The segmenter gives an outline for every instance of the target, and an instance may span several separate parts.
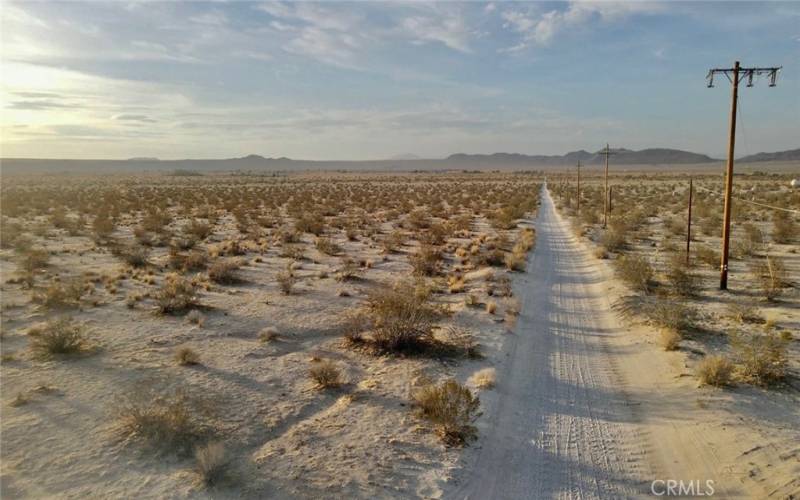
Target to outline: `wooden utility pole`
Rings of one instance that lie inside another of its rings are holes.
[[[602,152],[605,156],[605,176],[604,199],[604,215],[603,228],[606,228],[607,226],[609,207],[609,195],[608,177],[609,167],[609,156],[615,154],[611,152],[608,143]]]
[[[735,141],[736,119],[738,96],[738,87],[741,79],[740,74],[748,79],[747,87],[753,87],[753,77],[768,73],[770,81],[769,86],[773,88],[776,84],[777,73],[782,67],[754,68],[741,68],[739,61],[735,61],[734,68],[717,68],[709,70],[707,77],[709,82],[707,87],[713,87],[713,75],[720,73],[725,75],[732,82],[732,98],[731,107],[727,165],[726,173],[722,241],[722,248],[720,272],[720,290],[727,290],[730,237],[731,199],[732,191]]]
[[[608,196],[608,210],[609,212],[613,210],[613,201],[612,196],[613,186],[611,186],[609,187]]]
[[[581,194],[580,183],[580,172],[581,164],[579,160],[577,163],[577,211],[579,215],[580,213]]]
[[[690,176],[689,183],[688,212],[687,219],[687,229],[686,252],[686,261],[687,267],[690,263],[690,253],[691,231],[692,210],[693,188],[692,179]]]

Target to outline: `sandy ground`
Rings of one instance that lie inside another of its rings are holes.
[[[710,479],[716,495],[726,498],[791,498],[800,491],[800,402],[796,393],[768,392],[748,387],[729,390],[698,389],[695,381],[685,373],[684,354],[660,352],[648,340],[649,330],[640,326],[623,325],[610,306],[624,291],[605,264],[598,260],[574,237],[568,223],[557,214],[550,196],[544,194],[537,222],[538,242],[525,277],[516,282],[517,292],[523,301],[523,312],[513,336],[503,346],[496,396],[485,402],[486,419],[481,423],[481,443],[463,456],[464,469],[457,474],[448,498],[609,498],[650,496],[653,479],[692,481],[706,493]],[[665,483],[657,483],[656,490],[661,491]]]

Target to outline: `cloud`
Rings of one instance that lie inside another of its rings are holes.
[[[123,121],[129,121],[145,123],[157,123],[157,120],[153,119],[146,115],[138,114],[128,114],[124,113],[112,116],[112,120]]]
[[[408,36],[418,43],[431,42],[439,42],[452,49],[465,53],[470,53],[469,40],[470,31],[466,27],[463,19],[459,16],[449,16],[436,18],[430,17],[415,16],[406,18],[402,21],[401,26]]]
[[[584,26],[597,22],[615,22],[635,14],[659,12],[663,8],[662,4],[655,2],[595,2],[571,1],[564,10],[555,9],[542,13],[530,11],[508,10],[502,12],[501,16],[505,22],[504,27],[522,35],[521,43],[503,50],[509,52],[521,50],[533,44],[538,45],[547,45],[559,34],[568,29]]]
[[[6,107],[7,109],[26,110],[33,110],[31,111],[44,110],[59,109],[72,107],[72,106],[64,103],[47,99],[38,99],[34,100],[29,100],[13,101]]]

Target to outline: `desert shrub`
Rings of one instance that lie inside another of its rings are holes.
[[[695,327],[696,311],[682,303],[668,300],[658,300],[646,309],[647,316],[656,324],[664,328],[674,330],[680,333]]]
[[[439,248],[431,245],[422,245],[417,252],[408,257],[413,268],[414,274],[418,276],[434,276],[438,274],[440,268],[442,256]]]
[[[761,231],[757,226],[752,223],[745,223],[743,226],[746,236],[747,240],[754,246],[758,246],[764,243],[764,239],[763,235]]]
[[[281,248],[281,257],[289,258],[296,261],[302,260],[305,258],[303,249],[300,245],[284,244]]]
[[[712,269],[718,269],[720,265],[720,254],[709,247],[704,245],[698,245],[695,250],[695,254],[696,258],[706,265]]]
[[[278,284],[280,290],[284,295],[289,295],[293,292],[293,288],[297,281],[297,279],[290,269],[288,269],[276,275],[276,280]]]
[[[438,311],[428,304],[426,294],[418,293],[414,285],[407,282],[401,282],[392,287],[382,287],[371,291],[368,295],[366,305],[374,327],[373,341],[378,348],[387,351],[409,351],[420,350],[430,343],[433,337],[432,330],[435,322],[438,318]]]
[[[114,232],[116,225],[112,219],[106,215],[99,215],[92,221],[92,229],[94,234],[96,238],[103,239],[107,238]]]
[[[155,299],[159,312],[164,313],[179,313],[187,310],[197,305],[196,289],[192,282],[176,274],[167,274],[161,287],[155,294]]]
[[[171,268],[180,270],[184,272],[197,271],[201,271],[206,269],[208,264],[208,256],[206,252],[198,250],[184,254],[173,252],[170,253],[170,257],[169,264]]]
[[[674,255],[668,260],[666,274],[667,281],[671,285],[673,292],[680,296],[687,297],[693,296],[697,293],[699,285],[697,276],[692,271],[683,258],[679,255]]]
[[[458,354],[468,358],[477,359],[482,357],[480,350],[480,346],[470,331],[466,329],[450,326],[444,330],[444,335],[448,344],[457,351]]]
[[[204,240],[213,233],[213,226],[208,223],[196,220],[191,220],[188,224],[183,227],[183,232],[193,239]]]
[[[772,240],[777,243],[787,244],[797,239],[800,232],[800,228],[796,222],[792,220],[790,215],[785,212],[776,211],[772,219],[773,223],[772,236]]]
[[[78,306],[85,289],[85,283],[79,279],[71,279],[64,282],[55,281],[51,282],[43,292],[34,296],[34,300],[42,304],[43,306],[53,308]]]
[[[514,251],[504,254],[504,263],[507,269],[511,271],[524,271],[526,267],[526,251],[520,251],[515,247]]]
[[[49,359],[57,355],[76,354],[86,349],[86,342],[83,331],[83,327],[69,318],[65,317],[48,322],[37,335],[33,336],[31,341],[30,348],[35,358],[42,359]]]
[[[645,293],[648,293],[651,289],[654,272],[652,266],[644,257],[623,255],[616,262],[616,267],[621,279],[631,286],[635,290]]]
[[[182,366],[187,366],[200,364],[200,358],[198,354],[192,349],[187,347],[183,347],[178,350],[175,355],[175,359],[178,364]]]
[[[146,247],[140,245],[138,246],[134,246],[118,247],[114,249],[116,255],[127,264],[133,267],[143,267],[148,265],[149,249]]]
[[[171,217],[165,210],[151,209],[142,219],[141,224],[145,230],[157,233],[162,233],[171,221]]]
[[[395,252],[405,244],[406,238],[405,234],[402,231],[398,230],[393,232],[381,240],[380,243],[385,253],[391,253]]]
[[[20,269],[25,273],[33,273],[38,270],[45,268],[47,266],[49,259],[49,254],[46,250],[39,248],[30,248],[25,250],[22,256],[19,265]]]
[[[496,370],[493,368],[484,368],[473,373],[468,380],[468,384],[480,389],[488,389],[494,387],[496,384]]]
[[[322,219],[322,216],[314,214],[305,214],[295,221],[295,229],[302,233],[310,233],[319,236],[324,232],[324,223]]]
[[[198,473],[206,486],[212,486],[221,482],[228,477],[230,461],[224,444],[220,442],[213,442],[202,446],[198,446],[195,451],[196,468]]]
[[[324,237],[318,237],[315,242],[315,247],[322,253],[328,255],[335,255],[341,253],[342,250],[340,246],[332,241],[331,239]]]
[[[696,369],[696,373],[702,385],[710,385],[720,387],[730,385],[732,381],[732,376],[734,368],[734,364],[726,357],[718,355],[711,355],[705,357],[698,365]]]
[[[258,335],[259,340],[263,343],[270,342],[279,338],[278,330],[274,327],[266,327],[260,331]]]
[[[477,433],[474,423],[479,415],[480,401],[467,387],[460,384],[455,380],[450,379],[438,384],[429,384],[420,388],[412,394],[413,403],[417,408],[421,416],[433,423],[436,428],[437,432],[446,444],[453,445],[463,444],[476,437]]]
[[[784,263],[781,259],[768,255],[763,258],[751,263],[750,266],[751,272],[759,286],[762,293],[767,300],[775,300],[782,293],[787,281],[787,275]]]
[[[196,326],[202,327],[205,321],[205,318],[201,312],[197,310],[192,310],[187,314],[186,319],[187,323],[198,325]]]
[[[668,328],[663,328],[660,332],[658,341],[660,346],[666,351],[673,351],[678,349],[682,339],[680,333],[674,329]]]
[[[340,266],[337,273],[336,278],[339,281],[350,281],[359,279],[360,275],[360,270],[358,264],[352,259],[348,257],[344,257]]]
[[[166,452],[176,452],[180,454],[188,454],[206,433],[204,421],[210,414],[208,405],[200,399],[192,396],[184,388],[158,389],[154,384],[138,384],[136,390],[124,397],[117,403],[118,413],[122,428],[128,435],[141,439],[150,445]]]
[[[733,302],[727,305],[728,316],[740,323],[758,323],[765,321],[756,308],[750,305]]]
[[[363,334],[370,326],[370,321],[367,316],[359,312],[355,313],[351,313],[346,315],[342,323],[342,334],[347,341],[352,344],[357,344],[363,342],[364,339]]]
[[[601,244],[607,251],[612,252],[618,251],[625,247],[626,243],[626,228],[623,227],[613,226],[604,231],[601,238]]]
[[[208,272],[209,279],[214,282],[220,284],[227,284],[227,285],[239,283],[241,279],[237,272],[240,268],[240,265],[238,261],[230,259],[218,259],[209,267]]]
[[[750,334],[737,334],[732,337],[732,345],[736,358],[739,378],[747,382],[767,386],[779,381],[785,377],[788,363],[787,352],[787,342],[776,335],[771,333],[759,334],[754,333]]]
[[[313,362],[309,370],[309,375],[314,382],[316,382],[318,388],[325,389],[339,387],[342,383],[342,377],[339,368],[330,360]]]

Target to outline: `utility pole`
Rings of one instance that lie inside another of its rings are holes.
[[[686,252],[686,265],[688,266],[690,263],[690,253],[691,231],[692,210],[692,206],[693,190],[692,178],[690,176],[689,183],[688,212],[687,221],[687,229]]]
[[[603,151],[601,151],[605,156],[605,177],[604,200],[604,217],[603,228],[606,228],[607,226],[609,207],[609,195],[608,177],[609,167],[609,156],[616,153],[611,152],[608,143]]]
[[[725,190],[722,242],[722,248],[720,272],[720,290],[727,290],[728,266],[729,257],[730,233],[731,202],[733,175],[736,121],[739,82],[744,76],[748,78],[747,87],[753,87],[753,77],[765,74],[769,75],[769,87],[776,86],[777,73],[783,67],[761,67],[741,68],[739,61],[735,61],[734,68],[716,68],[709,70],[707,77],[709,88],[713,87],[713,81],[714,75],[720,73],[725,75],[732,84],[732,97],[730,117],[730,125]]]
[[[580,184],[580,172],[581,164],[579,160],[577,163],[577,213],[580,214],[581,193]]]
[[[609,187],[608,196],[608,210],[609,212],[613,210],[613,201],[612,196],[613,186],[611,186]]]

